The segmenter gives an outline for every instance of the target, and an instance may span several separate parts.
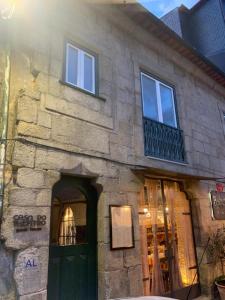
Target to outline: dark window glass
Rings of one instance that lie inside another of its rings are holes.
[[[155,81],[151,79],[144,75],[142,75],[142,88],[143,106],[144,116],[158,121],[159,120],[158,115],[157,99],[156,92],[156,85]]]
[[[67,52],[68,50],[67,65],[67,80],[68,82],[73,84],[76,85],[78,84],[78,50],[70,46],[69,45]]]

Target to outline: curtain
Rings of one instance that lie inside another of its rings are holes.
[[[184,248],[185,264],[185,268],[186,272],[185,277],[186,284],[192,284],[196,271],[196,269],[191,269],[191,270],[188,268],[196,266],[195,252],[194,248],[194,244],[193,237],[191,219],[190,214],[188,214],[190,212],[189,205],[185,206],[183,212],[187,214],[183,214],[182,213],[181,219],[182,217],[182,222],[185,234],[184,235]],[[185,197],[185,195],[183,195],[183,201],[187,201]],[[197,277],[195,281],[194,283],[198,282],[197,281]]]
[[[171,224],[171,245],[173,257],[171,266],[172,270],[171,271],[173,278],[173,289],[179,289],[183,287],[180,269],[179,266],[178,249],[176,239],[176,231],[175,212],[175,207],[174,209],[175,204],[175,200],[174,185],[172,188],[168,188],[167,192],[168,208],[169,216]]]
[[[159,195],[157,186],[158,185],[153,183],[152,185],[148,184],[149,191],[149,195],[151,190],[152,194],[152,205],[151,209],[152,219],[152,223],[153,243],[153,261],[152,278],[151,295],[155,295],[156,296],[161,295],[165,293],[163,278],[162,273],[160,266],[160,262],[158,250],[157,228],[158,219],[158,217],[157,219],[159,204]]]
[[[73,212],[71,208],[72,207],[67,207],[64,212],[62,218],[60,226],[59,245],[63,246],[66,245],[72,245],[76,244],[76,230],[74,216]]]
[[[144,295],[146,296],[150,295],[150,277],[148,259],[148,255],[147,236],[147,230],[145,226],[143,225],[140,226],[140,231],[141,249],[142,268],[143,278],[143,283]]]

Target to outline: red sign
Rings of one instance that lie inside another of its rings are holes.
[[[221,183],[217,183],[216,186],[217,193],[218,192],[223,192],[224,186],[225,185]]]

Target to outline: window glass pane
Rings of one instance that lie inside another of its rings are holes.
[[[84,88],[89,91],[93,92],[93,71],[94,73],[93,66],[93,58],[85,54],[84,57]]]
[[[68,49],[67,56],[68,54],[67,61],[67,81],[72,84],[77,85],[78,69],[78,50],[69,46],[68,45]]]
[[[172,90],[169,88],[165,86],[160,84],[161,101],[163,118],[163,123],[164,123],[171,126],[176,127],[176,122],[175,118],[173,97]]]
[[[71,245],[82,244],[87,242],[87,234],[86,229],[87,225],[86,218],[86,211],[87,207],[86,203],[81,202],[77,203],[76,202],[72,203],[64,209],[64,211],[60,225],[60,231],[58,244],[62,246]]]
[[[52,203],[51,220],[51,245],[67,246],[74,245],[83,244],[88,242],[87,231],[87,204],[85,196],[75,187],[71,186],[67,186],[63,187],[59,186],[59,188],[54,190],[55,196]]]
[[[142,90],[143,106],[144,116],[147,117],[148,117],[154,120],[158,120],[158,108],[157,103],[156,86],[156,82],[153,80],[142,74]]]

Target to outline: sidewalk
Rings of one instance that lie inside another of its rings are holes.
[[[193,299],[196,300],[209,300],[212,298],[205,296],[200,296],[200,297]]]

